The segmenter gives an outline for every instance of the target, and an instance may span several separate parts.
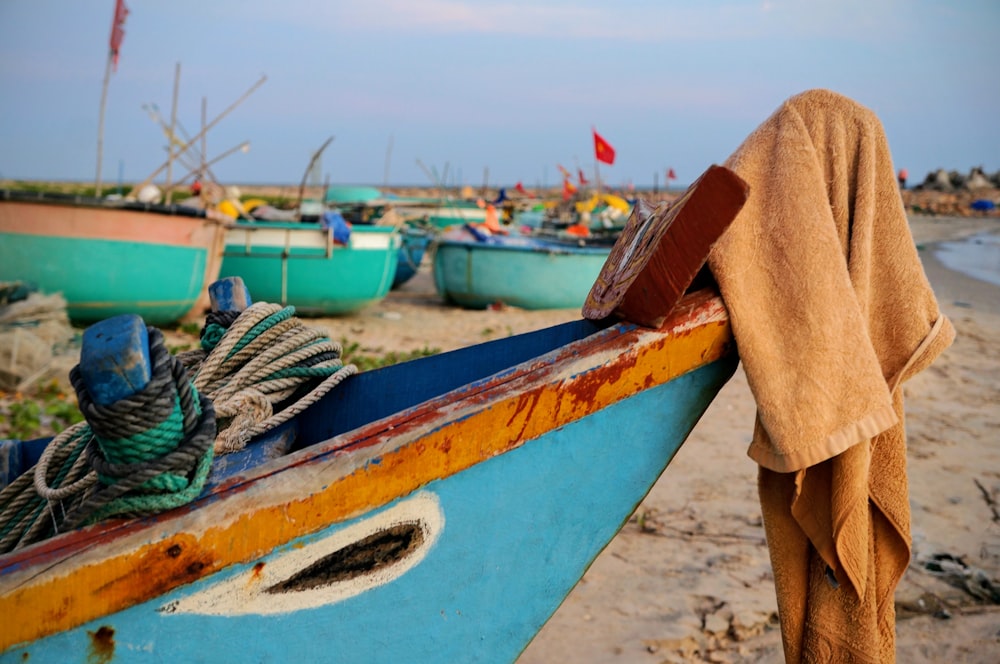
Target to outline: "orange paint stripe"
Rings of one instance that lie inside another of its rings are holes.
[[[132,550],[93,560],[100,550],[128,544],[124,542],[99,543],[60,564],[46,564],[47,569],[0,596],[0,615],[17,615],[19,620],[7,622],[0,638],[0,649],[53,634],[157,597],[177,587],[234,564],[252,562],[292,540],[356,516],[408,494],[431,481],[448,476],[517,447],[524,442],[717,359],[729,352],[730,336],[728,321],[713,321],[676,337],[663,337],[617,357],[611,364],[555,384],[550,382],[527,391],[517,389],[536,380],[531,374],[495,390],[494,401],[481,411],[450,422],[429,434],[375,457],[379,460],[325,485],[313,474],[343,455],[306,461],[201,508],[198,523],[161,541],[136,545]],[[274,492],[287,493],[288,487],[305,486],[311,481],[319,487],[314,493],[274,504]],[[147,539],[171,527],[169,519],[146,528]],[[177,528],[194,519],[197,513],[180,512],[173,520]],[[406,433],[398,429],[380,435],[383,443]],[[440,414],[413,423],[413,427],[432,424]],[[199,537],[198,525],[208,522],[220,525],[205,527]]]

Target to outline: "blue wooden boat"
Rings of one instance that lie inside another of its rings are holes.
[[[469,225],[444,232],[435,240],[433,270],[436,290],[445,301],[465,308],[482,309],[498,303],[530,310],[578,308],[582,306],[594,281],[603,267],[611,249],[611,244],[591,244],[575,239],[560,239],[523,235],[483,235]]]
[[[676,298],[701,266],[710,241],[666,264],[655,255],[670,242],[642,243],[665,230],[650,230],[642,214],[611,265],[595,283],[587,307],[598,316],[357,375],[243,452],[245,462],[217,463],[202,493],[189,504],[147,518],[106,520],[0,556],[0,610],[8,619],[0,633],[0,662],[46,661],[513,662],[644,497],[737,364],[725,307],[714,290],[705,287]],[[651,214],[653,225],[691,228],[686,209],[717,237],[746,198],[733,175],[704,189],[711,204]],[[258,451],[278,438],[294,439],[290,454],[261,462]],[[662,282],[676,285],[651,294],[647,286]],[[632,314],[646,326],[618,319]]]

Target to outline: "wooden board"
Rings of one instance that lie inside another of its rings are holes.
[[[684,294],[706,262],[710,248],[729,226],[749,196],[749,186],[732,171],[714,164],[702,174],[677,201],[655,207],[640,199],[589,294],[582,310],[584,318],[598,320],[615,316],[643,326],[658,328]]]

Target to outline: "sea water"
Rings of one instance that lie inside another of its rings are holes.
[[[936,246],[935,256],[946,268],[974,279],[1000,286],[1000,233],[987,232],[973,235],[962,240],[943,242]]]

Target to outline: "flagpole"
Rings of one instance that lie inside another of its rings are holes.
[[[114,55],[109,50],[103,82],[99,113],[98,137],[97,142],[97,157],[95,187],[95,197],[100,198],[102,193],[102,173],[104,123],[106,104],[106,100],[113,63]]]

